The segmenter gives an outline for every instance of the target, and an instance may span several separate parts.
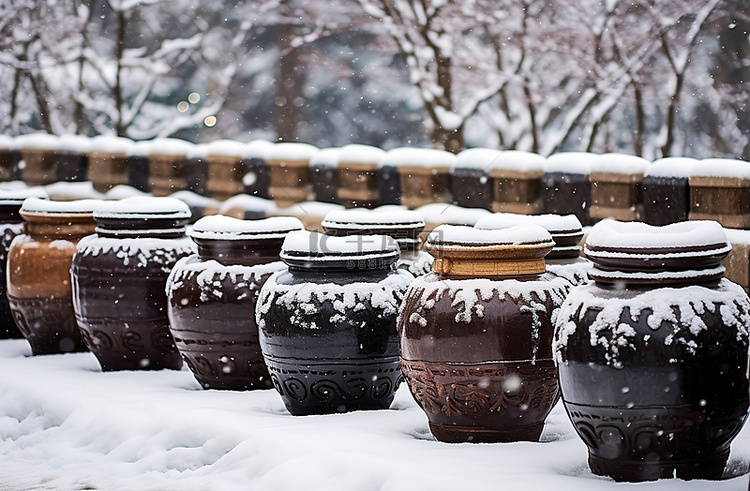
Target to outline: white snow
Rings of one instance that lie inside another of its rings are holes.
[[[267,199],[245,194],[241,194],[232,197],[222,202],[219,208],[220,213],[225,214],[235,208],[239,208],[248,211],[264,212],[266,215],[276,213],[278,209],[274,201]]]
[[[308,161],[318,149],[316,146],[310,144],[298,142],[281,142],[269,147],[266,159],[270,161]]]
[[[522,223],[532,223],[540,226],[557,236],[562,232],[576,231],[572,233],[582,233],[582,226],[577,216],[573,214],[563,215],[550,214],[536,215],[526,215],[507,213],[494,213],[489,215],[484,216],[478,220],[474,226],[479,229],[498,229],[507,228]]]
[[[605,153],[607,154],[598,155],[591,161],[591,172],[611,173],[615,174],[634,175],[642,175],[649,164],[649,161],[641,157],[633,155],[616,153]]]
[[[89,151],[91,144],[91,138],[82,135],[72,134],[59,135],[57,146],[58,153],[75,153],[84,154]]]
[[[467,225],[472,226],[482,217],[490,214],[491,212],[482,208],[466,208],[448,203],[431,203],[417,208],[416,211],[421,214],[426,222],[437,224]]]
[[[143,141],[134,141],[127,150],[126,155],[128,157],[146,157],[149,155],[152,143],[152,140],[145,140]]]
[[[152,140],[148,146],[148,154],[146,155],[153,156],[159,155],[161,156],[178,157],[185,158],[195,144],[187,141],[175,138],[158,138],[153,140]]]
[[[218,139],[210,142],[206,144],[206,154],[209,159],[212,156],[231,157],[241,159],[247,155],[247,144],[235,140],[223,139]]]
[[[398,147],[385,152],[379,162],[379,166],[387,166],[398,167],[402,166],[419,167],[427,167],[440,170],[449,170],[456,160],[456,156],[449,152],[442,150],[429,148],[411,147]]]
[[[644,170],[644,176],[658,177],[688,178],[693,172],[693,168],[700,162],[696,159],[685,157],[666,157],[654,161]]]
[[[279,208],[273,213],[277,215],[309,216],[316,217],[324,217],[332,211],[342,210],[346,207],[342,205],[331,203],[315,201],[305,201],[303,202],[297,203],[285,208]]]
[[[23,188],[7,189],[6,188],[0,189],[0,205],[20,205],[26,199],[32,197],[43,199],[48,197],[46,191],[41,187],[21,187]]]
[[[750,162],[737,159],[713,158],[700,160],[691,169],[691,176],[718,177],[746,179],[750,179]]]
[[[168,197],[137,196],[133,196],[117,201],[106,201],[102,205],[95,213],[95,218],[152,218],[156,217],[163,218],[191,218],[191,213],[187,204],[180,200]]]
[[[425,224],[421,214],[418,211],[406,210],[379,211],[363,209],[348,209],[346,210],[335,210],[328,213],[322,222],[322,227],[334,227],[340,229],[351,229],[349,230],[380,228],[397,229],[404,229],[423,228]]]
[[[285,237],[288,232],[305,230],[301,220],[294,217],[273,217],[257,220],[245,220],[223,215],[205,216],[196,221],[188,235],[195,238],[203,239],[226,240],[269,239],[279,239]]]
[[[215,208],[217,211],[221,205],[221,202],[213,198],[207,197],[188,190],[181,190],[169,195],[169,197],[181,200],[190,206],[194,206],[208,208]]]
[[[553,245],[552,237],[548,231],[538,225],[527,223],[522,223],[508,228],[500,229],[482,229],[457,225],[441,225],[437,227],[428,235],[425,245],[432,247],[485,247],[519,245]]]
[[[399,251],[399,246],[391,236],[378,235],[358,236],[345,236],[337,237],[310,231],[293,231],[287,235],[282,246],[282,258],[286,252],[319,253],[338,255],[344,254],[371,253],[389,251]]]
[[[347,144],[341,148],[341,152],[339,158],[339,162],[342,164],[358,163],[363,164],[373,164],[377,165],[381,158],[383,158],[385,151],[378,147],[369,145],[355,144]]]
[[[324,148],[319,150],[312,155],[309,161],[309,165],[312,166],[329,167],[334,168],[338,166],[340,153],[342,149],[339,147],[330,147],[328,148]]]
[[[14,150],[18,148],[17,144],[14,138],[10,135],[0,134],[0,149],[5,150]]]
[[[80,181],[76,182],[58,181],[44,186],[44,189],[50,199],[64,200],[77,199],[102,199],[106,196],[94,188],[92,181]]]
[[[264,160],[266,159],[269,151],[275,144],[271,142],[266,140],[259,139],[255,139],[250,141],[246,146],[246,156],[249,158],[258,158]]]
[[[127,155],[134,142],[128,138],[106,135],[102,135],[91,138],[90,152],[117,154]]]
[[[596,154],[585,152],[562,152],[551,155],[545,159],[544,168],[545,173],[557,172],[573,174],[581,174],[586,175],[590,174],[593,163],[597,158]]]
[[[107,190],[104,194],[104,198],[110,200],[120,200],[131,197],[136,196],[146,196],[150,195],[150,194],[128,185],[123,184],[119,184]]]
[[[180,258],[197,252],[197,247],[193,241],[186,236],[174,239],[165,239],[148,237],[136,238],[117,238],[103,237],[93,234],[80,239],[76,249],[76,256],[91,256],[95,257],[101,254],[115,251],[117,257],[121,259],[123,265],[138,268],[144,268],[151,264],[158,264],[164,273],[170,273],[174,265]]]
[[[56,201],[34,197],[30,197],[25,200],[21,208],[22,212],[36,215],[57,214],[74,214],[91,215],[103,205],[103,202],[99,200],[89,199],[66,201]]]
[[[504,152],[498,149],[486,148],[472,148],[463,150],[457,154],[452,169],[471,169],[488,171],[494,162],[500,159],[500,155]]]
[[[532,173],[540,173],[543,171],[546,159],[540,155],[530,152],[515,150],[506,150],[501,153],[498,158],[491,163],[490,170],[501,170],[521,172]]]
[[[727,238],[724,230],[718,222],[707,220],[696,220],[684,222],[679,222],[663,226],[654,226],[639,222],[622,222],[608,219],[595,224],[591,229],[586,241],[585,246],[595,247],[644,249],[653,248],[704,246],[727,243]]]
[[[57,150],[59,143],[59,137],[55,135],[39,132],[41,133],[32,133],[21,135],[15,137],[15,143],[19,149],[42,150]]]

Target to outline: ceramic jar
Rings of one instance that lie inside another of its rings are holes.
[[[19,213],[24,200],[28,197],[45,198],[46,194],[40,187],[34,188],[23,188],[12,190],[0,190],[0,339],[23,337],[16,324],[7,297],[7,262],[8,252],[13,239],[23,231],[23,219]]]
[[[289,411],[294,415],[319,414],[371,409],[384,409],[390,406],[400,379],[396,317],[412,275],[405,271],[392,268],[399,256],[399,250],[394,240],[385,236],[360,236],[334,237],[305,231],[290,233],[285,240],[280,256],[288,268],[271,276],[262,288],[256,310],[262,351],[273,382]]]
[[[286,267],[278,260],[283,240],[290,231],[303,229],[302,223],[294,217],[277,217],[258,220],[242,220],[225,216],[215,215],[202,218],[195,223],[189,235],[198,246],[198,253],[181,259],[174,267],[167,282],[168,310],[171,332],[176,345],[187,365],[201,386],[207,389],[249,390],[273,388],[262,357],[254,315],[256,302],[260,289],[270,275]]]
[[[535,225],[525,224],[502,230],[480,230],[465,226],[440,225],[428,237],[424,248],[435,256],[432,273],[416,279],[411,285],[399,319],[402,370],[414,397],[427,415],[431,432],[438,440],[448,442],[502,442],[522,440],[538,441],[545,421],[558,396],[557,374],[552,358],[552,321],[571,285],[564,279],[544,277],[544,256],[554,247],[549,232]]]
[[[95,224],[92,216],[94,211],[102,203],[96,200],[52,201],[36,198],[25,200],[20,212],[24,220],[24,232],[13,239],[8,254],[7,275],[8,299],[16,324],[31,346],[34,355],[65,353],[86,350],[75,320],[69,271],[77,243],[84,237],[94,232]]]
[[[547,272],[555,276],[561,277],[567,280],[574,286],[589,282],[588,271],[593,265],[588,259],[581,257],[581,248],[579,244],[584,235],[580,221],[575,215],[556,215],[552,214],[538,215],[522,215],[507,213],[497,213],[479,218],[474,228],[485,229],[504,229],[522,223],[532,223],[540,226],[550,233],[555,245],[545,258]]]
[[[400,256],[396,264],[396,268],[406,270],[416,277],[430,272],[433,260],[432,256],[424,251],[420,250],[420,242],[419,235],[425,227],[425,223],[420,212],[405,210],[376,211],[364,210],[344,210],[328,212],[321,224],[327,234],[335,236],[364,235],[387,235],[396,240],[400,249]]]
[[[96,356],[104,371],[121,370],[180,369],[182,360],[169,332],[166,295],[165,290],[167,277],[178,260],[196,252],[196,246],[185,234],[185,226],[191,215],[189,207],[180,200],[164,197],[130,197],[117,202],[109,202],[93,215],[97,225],[96,234],[86,237],[78,244],[71,269],[76,317],[87,345]]]
[[[744,425],[748,410],[748,327],[750,323],[750,301],[741,287],[721,277],[724,271],[721,261],[731,249],[722,228],[717,222],[701,221],[684,222],[661,227],[607,220],[593,227],[584,247],[584,254],[595,263],[589,274],[595,283],[574,287],[557,317],[554,347],[564,405],[576,431],[589,448],[589,467],[596,474],[609,476],[619,481],[643,481],[676,476],[682,479],[720,479],[730,451],[730,443]]]

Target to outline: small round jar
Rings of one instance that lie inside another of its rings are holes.
[[[46,194],[41,187],[25,188],[0,190],[0,339],[19,338],[23,337],[15,323],[7,298],[7,262],[8,252],[13,239],[23,231],[23,219],[20,214],[20,210],[25,199],[29,197],[47,198]]]
[[[554,247],[549,232],[538,226],[526,224],[502,230],[481,230],[466,226],[440,225],[428,237],[424,248],[435,256],[432,273],[416,279],[411,285],[399,319],[402,370],[415,399],[427,414],[431,431],[438,440],[448,442],[502,442],[523,440],[538,441],[545,420],[557,399],[558,392],[557,377],[551,350],[554,318],[570,287],[565,279],[545,276],[544,256]]]
[[[399,256],[399,248],[392,238],[385,236],[359,236],[337,237],[303,231],[290,233],[285,240],[280,257],[289,268],[271,276],[262,288],[256,310],[256,316],[264,358],[274,384],[290,413],[294,415],[321,414],[370,409],[384,409],[390,406],[400,379],[396,318],[407,288],[414,277],[407,272],[393,267]]]
[[[547,214],[543,215],[524,215],[508,213],[496,213],[482,217],[476,222],[475,227],[481,229],[504,229],[522,223],[531,223],[541,226],[550,233],[555,244],[553,248],[545,258],[547,273],[564,278],[574,286],[589,282],[588,272],[592,265],[588,259],[581,257],[581,248],[579,244],[584,235],[579,218],[572,214],[566,215]]]
[[[34,355],[87,351],[75,321],[70,278],[70,269],[77,243],[84,237],[93,233],[95,228],[93,213],[103,203],[97,200],[53,201],[37,198],[27,198],[19,212],[24,220],[23,233],[14,238],[9,249],[7,269],[8,299],[16,324],[23,335],[29,341]]]
[[[607,220],[592,227],[583,252],[595,264],[588,274],[595,282],[572,289],[557,318],[554,348],[564,405],[580,437],[589,448],[589,467],[596,474],[609,476],[619,481],[643,481],[676,476],[682,479],[720,479],[729,455],[731,442],[744,424],[748,410],[748,327],[750,323],[750,302],[742,288],[722,277],[724,269],[720,262],[731,250],[722,227],[716,222],[689,221],[661,227]]]
[[[97,225],[96,234],[86,237],[78,244],[71,269],[76,317],[87,345],[96,356],[104,371],[133,370],[181,369],[182,360],[169,331],[166,291],[166,279],[178,260],[196,252],[196,246],[185,234],[185,226],[191,215],[189,207],[180,200],[164,197],[132,197],[115,202],[108,202],[93,215]]]
[[[419,235],[425,227],[424,219],[418,211],[404,210],[375,211],[363,210],[343,210],[328,212],[321,224],[328,235],[337,236],[364,235],[386,235],[395,239],[401,251],[396,267],[408,271],[416,277],[430,272],[433,259],[431,255],[420,250],[420,242]]]
[[[257,299],[260,289],[270,275],[286,267],[278,258],[283,241],[289,232],[303,229],[302,222],[293,217],[276,217],[258,220],[243,220],[216,214],[199,219],[188,234],[198,246],[198,253],[181,259],[175,266],[167,281],[170,328],[175,343],[187,365],[204,389],[252,390],[273,388],[272,384],[263,360],[254,316]]]

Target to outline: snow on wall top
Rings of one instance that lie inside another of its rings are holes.
[[[13,137],[8,135],[0,134],[0,149],[11,150],[17,149],[18,145]]]
[[[546,173],[555,172],[560,172],[572,174],[581,174],[586,175],[590,174],[592,165],[597,156],[596,154],[585,152],[561,152],[549,156],[545,161],[543,169]]]
[[[33,197],[25,199],[21,208],[21,212],[32,214],[72,214],[91,215],[102,206],[103,201],[94,199],[87,199],[67,201],[57,201]]]
[[[208,144],[196,144],[191,147],[189,151],[186,155],[186,159],[195,159],[206,160],[208,153]]]
[[[554,245],[552,238],[549,232],[540,226],[529,223],[522,223],[503,229],[480,229],[467,226],[445,225],[438,226],[428,235],[425,246],[438,247],[449,247],[453,246],[468,247],[509,246],[514,245],[545,244]]]
[[[498,160],[503,152],[501,150],[489,148],[472,148],[470,149],[466,149],[458,153],[452,165],[452,169],[472,169],[488,171],[495,160]]]
[[[266,159],[269,151],[275,144],[266,140],[260,139],[256,139],[250,141],[246,146],[246,156],[249,158],[258,158],[264,160]]]
[[[57,148],[58,152],[63,152],[84,154],[89,151],[91,144],[91,139],[82,135],[69,134],[65,135],[59,135],[58,144]]]
[[[310,144],[298,142],[282,142],[273,144],[268,150],[266,157],[268,160],[281,161],[308,161],[319,148]]]
[[[134,141],[132,145],[127,149],[126,154],[127,157],[146,157],[149,155],[152,142],[150,141]]]
[[[0,189],[0,205],[21,205],[25,199],[32,197],[42,199],[46,199],[48,196],[45,190],[41,187],[22,187],[24,188],[6,189],[8,188]]]
[[[441,150],[429,148],[405,147],[399,147],[385,152],[379,162],[379,166],[387,166],[398,167],[403,166],[428,167],[437,169],[444,168],[449,169],[454,163],[456,159],[455,155],[449,152]]]
[[[387,251],[399,251],[400,249],[396,241],[392,237],[382,235],[360,236],[347,236],[337,237],[304,230],[290,232],[286,237],[282,246],[282,253],[294,252],[303,253],[340,255],[376,253]]]
[[[597,155],[591,162],[591,172],[596,172],[620,174],[643,174],[649,163],[649,161],[641,157],[633,155],[618,153],[605,153],[607,154]]]
[[[330,147],[328,148],[324,148],[317,151],[312,155],[309,161],[310,166],[330,167],[334,168],[337,167],[341,152],[341,147]]]
[[[138,196],[134,196],[117,201],[106,201],[102,205],[94,214],[95,218],[183,218],[191,218],[191,213],[188,205],[181,200],[169,197]]]
[[[385,211],[378,211],[363,209],[351,209],[347,210],[335,210],[328,213],[322,222],[322,227],[329,227],[355,229],[359,228],[366,229],[370,228],[374,225],[379,225],[391,228],[404,228],[408,229],[422,227],[426,226],[422,216],[419,212],[411,210]]]
[[[369,145],[355,144],[349,144],[342,147],[339,159],[340,163],[366,163],[377,164],[384,155],[385,151],[378,147]]]
[[[122,184],[119,184],[107,190],[104,194],[104,198],[110,200],[120,200],[134,196],[146,196],[150,194],[142,191],[131,186]]]
[[[483,229],[502,229],[522,223],[532,223],[540,226],[552,233],[560,231],[582,230],[582,226],[577,216],[573,214],[563,215],[550,214],[538,215],[526,215],[507,213],[493,213],[479,219],[475,225],[476,228]]]
[[[232,197],[222,202],[219,208],[219,213],[225,214],[230,210],[234,208],[239,208],[245,210],[264,212],[267,214],[275,213],[278,209],[274,201],[267,199],[245,194],[241,194]]]
[[[750,162],[736,159],[712,158],[698,161],[691,169],[691,176],[712,177],[720,177],[733,178],[750,179]]]
[[[151,141],[148,147],[148,155],[161,155],[175,157],[185,157],[190,151],[194,145],[188,141],[175,138],[158,138]]]
[[[59,181],[43,187],[50,199],[57,200],[82,199],[86,198],[95,199],[103,199],[104,195],[95,189],[91,181],[80,181],[75,182]]]
[[[94,152],[118,154],[127,154],[134,143],[133,141],[127,138],[108,135],[102,135],[91,138],[90,152]]]
[[[222,215],[214,215],[201,218],[193,225],[192,230],[187,234],[191,237],[201,239],[224,240],[269,239],[279,239],[285,237],[289,232],[305,230],[301,220],[294,217],[274,217],[257,220],[244,220]]]
[[[59,143],[59,137],[51,134],[38,132],[40,133],[33,133],[20,135],[15,138],[16,145],[20,149],[51,150],[57,150]]]
[[[514,150],[508,150],[502,152],[499,159],[492,163],[492,169],[512,170],[521,172],[538,171],[543,170],[546,160],[543,156],[530,152]]]
[[[417,208],[416,211],[420,213],[426,222],[442,224],[467,225],[473,226],[480,218],[492,212],[482,208],[464,208],[456,205],[444,203],[432,203]]]
[[[680,247],[702,246],[726,243],[727,238],[723,228],[718,222],[707,220],[698,220],[675,223],[663,226],[654,226],[639,222],[623,222],[607,219],[596,224],[592,227],[586,242],[586,246],[600,248],[657,248]]]
[[[236,140],[224,139],[218,139],[220,140],[215,140],[206,144],[206,153],[207,157],[215,156],[228,157],[234,157],[240,159],[244,158],[247,154],[247,144],[241,142]]]
[[[213,198],[207,197],[188,190],[181,190],[169,195],[169,197],[181,200],[190,206],[195,206],[207,208],[214,208],[218,209],[221,205],[221,202]]]
[[[697,159],[686,157],[667,157],[656,160],[646,167],[643,176],[660,177],[688,178],[693,172],[693,167],[699,162]]]
[[[324,217],[332,211],[346,209],[343,205],[332,203],[313,201],[304,201],[306,202],[297,203],[285,208],[278,208],[275,214],[282,215],[302,215],[318,217]]]

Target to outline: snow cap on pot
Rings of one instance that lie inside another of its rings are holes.
[[[356,235],[341,237],[334,237],[315,232],[303,231],[296,231],[288,234],[282,246],[280,257],[290,268],[309,269],[349,270],[354,269],[388,269],[398,260],[400,250],[396,241],[391,237],[383,235]]]

